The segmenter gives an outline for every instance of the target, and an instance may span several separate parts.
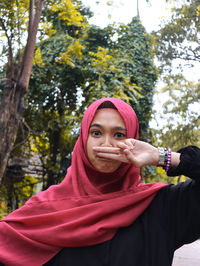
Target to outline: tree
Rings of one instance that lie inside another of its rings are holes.
[[[193,143],[197,143],[198,136],[199,122],[200,118],[197,110],[199,109],[199,82],[197,81],[198,76],[194,82],[186,79],[184,71],[188,65],[194,68],[200,63],[199,35],[200,33],[200,1],[191,1],[191,2],[183,5],[182,7],[174,9],[173,15],[170,22],[163,26],[156,34],[155,52],[158,59],[163,79],[166,85],[161,92],[169,95],[168,100],[164,105],[164,115],[168,115],[168,122],[166,126],[166,134],[171,136],[172,141],[171,144],[173,148],[180,148],[181,145],[185,145]],[[168,141],[165,136],[163,141]],[[178,69],[173,69],[175,65]]]
[[[89,54],[94,57],[92,61],[91,75],[92,79],[88,78],[86,83],[87,89],[83,89],[83,95],[86,99],[86,103],[91,102],[97,98],[101,97],[110,96],[119,97],[131,104],[139,119],[140,125],[140,135],[144,140],[148,140],[148,124],[151,117],[151,113],[154,87],[157,77],[157,71],[153,61],[153,56],[151,48],[151,38],[146,32],[139,19],[136,17],[127,25],[120,25],[115,27],[109,26],[104,30],[109,33],[110,37],[104,34],[104,44],[95,51]],[[94,35],[89,36],[89,38],[95,38]],[[113,40],[113,36],[118,39]]]
[[[164,24],[158,32],[154,33],[155,43],[155,54],[159,61],[160,70],[165,74],[172,71],[172,66],[178,67],[179,71],[181,67],[188,65],[192,67],[200,62],[200,43],[199,39],[200,29],[200,1],[193,0],[186,3],[179,8],[174,8],[173,13],[171,19],[168,23]]]
[[[70,47],[70,40],[63,34],[57,34],[57,35],[42,42],[40,46],[42,57],[42,64],[35,64],[33,68],[33,73],[30,82],[30,88],[27,100],[27,104],[28,108],[25,113],[25,117],[31,128],[32,132],[30,141],[31,143],[30,147],[34,149],[38,154],[43,168],[43,176],[47,177],[43,181],[43,189],[45,189],[51,185],[59,182],[65,175],[67,166],[69,166],[71,154],[77,135],[73,130],[77,122],[76,112],[77,107],[78,89],[81,85],[84,79],[83,74],[77,65],[73,57],[68,57],[67,60],[68,64],[60,64],[57,59],[62,54],[66,52],[66,47]],[[75,52],[73,54],[75,57]]]
[[[166,100],[163,105],[163,113],[160,118],[160,121],[164,120],[164,125],[157,130],[152,129],[153,134],[157,140],[157,145],[172,147],[173,150],[177,150],[184,146],[191,145],[200,145],[199,138],[200,119],[199,112],[199,101],[200,97],[199,90],[199,76],[192,75],[196,80],[192,80],[191,76],[187,75],[188,68],[192,74],[191,68],[196,69],[200,62],[199,36],[200,32],[200,1],[189,1],[178,8],[174,8],[171,20],[161,26],[160,30],[154,34],[154,42],[155,54],[158,60],[159,68],[162,80],[166,84],[159,93],[160,97]],[[177,182],[177,178],[174,178],[175,182]],[[169,178],[165,180],[168,182]]]
[[[127,61],[125,60],[120,64],[123,64],[122,71],[125,76],[129,79],[133,87],[133,90],[125,90],[126,94],[130,97],[130,102],[133,108],[136,112],[139,121],[140,127],[140,138],[147,141],[150,141],[149,123],[152,114],[153,98],[155,83],[157,79],[157,70],[154,64],[153,60],[152,45],[152,41],[150,35],[146,33],[145,29],[142,25],[139,19],[136,17],[125,27],[120,27],[119,37],[118,41],[117,46],[119,53],[119,57],[121,57],[120,52],[126,54],[126,59],[131,58]]]
[[[101,29],[95,26],[90,26],[78,43],[75,39],[71,39],[72,36],[76,36],[77,28],[73,30],[68,27],[63,27],[52,37],[37,45],[41,53],[41,59],[34,65],[32,77],[30,83],[27,114],[26,119],[33,131],[34,144],[43,164],[44,174],[46,177],[43,184],[44,189],[50,185],[58,182],[65,174],[67,165],[70,160],[73,145],[76,139],[80,123],[85,107],[91,102],[101,97],[111,96],[118,97],[130,102],[134,103],[136,111],[144,109],[144,112],[151,112],[153,90],[156,77],[156,71],[152,61],[150,47],[150,42],[139,20],[135,18],[130,25],[124,25],[117,28],[111,26]],[[147,127],[150,115],[140,111],[140,115],[143,119],[141,127],[143,131]],[[113,42],[112,37],[116,32],[119,38]],[[80,100],[80,93],[84,100]],[[142,97],[141,106],[139,101]],[[68,47],[67,51],[64,47]],[[141,87],[136,84],[139,83]]]
[[[1,130],[0,135],[0,182],[1,182],[5,171],[8,158],[15,142],[19,125],[23,121],[24,97],[28,90],[29,83],[36,40],[36,36],[42,10],[43,0],[33,1],[35,0],[25,1],[10,1],[1,1],[0,22],[0,30],[3,31],[7,40],[7,50],[5,45],[2,53],[7,56],[7,62],[4,76],[1,80],[1,86],[2,96],[0,110],[0,126]],[[83,18],[77,10],[79,5],[73,5],[72,1],[68,0],[63,0],[61,1],[46,1],[46,8],[45,12],[49,11],[48,4],[51,6],[51,11],[57,12],[60,19],[71,25],[79,25],[83,23]],[[27,35],[27,40],[25,45],[23,46],[22,41],[25,35]],[[47,19],[46,23],[48,29],[50,28],[48,24],[52,25]],[[29,11],[29,15],[27,20],[27,8]],[[15,49],[16,44],[18,44],[19,49]],[[45,23],[45,15],[43,20]],[[26,28],[26,23],[29,26]]]
[[[153,90],[156,77],[156,70],[153,64],[151,50],[150,38],[146,33],[138,18],[134,18],[130,25],[111,26],[101,29],[95,26],[83,27],[78,24],[74,25],[70,25],[57,18],[57,14],[59,6],[56,6],[56,11],[48,10],[46,17],[42,17],[42,21],[46,19],[51,22],[49,37],[43,38],[44,32],[40,32],[40,40],[37,44],[36,50],[33,62],[34,64],[28,93],[25,100],[26,108],[24,117],[31,131],[27,130],[29,134],[29,146],[25,145],[20,146],[22,151],[27,150],[35,152],[39,155],[41,161],[43,189],[58,182],[64,177],[67,165],[69,165],[73,145],[76,140],[81,118],[85,109],[88,104],[99,97],[108,96],[119,97],[131,103],[138,114],[142,118],[141,131],[147,130],[151,111]],[[20,130],[18,136],[18,142],[21,143],[24,138]],[[79,10],[81,14],[88,12],[79,6]],[[116,33],[118,37],[116,41],[112,38]],[[17,149],[11,152],[13,157]],[[84,100],[80,101],[80,93]]]
[[[182,75],[175,75],[165,79],[166,85],[162,90],[162,93],[165,93],[165,98],[168,99],[163,106],[163,111],[165,118],[167,121],[166,125],[166,129],[160,134],[160,138],[162,141],[161,145],[166,145],[176,150],[188,145],[196,144],[196,145],[200,144],[199,139],[200,118],[199,111],[200,87],[200,83],[186,80]]]
[[[0,181],[1,181],[5,170],[8,158],[15,141],[20,121],[22,118],[23,108],[23,99],[28,87],[32,65],[32,61],[36,40],[36,35],[42,10],[43,0],[38,0],[36,8],[34,11],[34,1],[30,1],[29,10],[29,22],[27,42],[24,51],[23,58],[19,62],[15,62],[13,48],[14,36],[16,33],[17,27],[20,27],[24,21],[24,17],[22,15],[23,9],[25,9],[25,5],[17,6],[18,2],[13,3],[13,1],[8,2],[6,1],[1,2],[1,10],[0,25],[2,30],[4,30],[7,39],[8,49],[8,60],[6,72],[6,76],[4,80],[3,93],[0,109],[0,126],[1,130],[0,135]],[[16,14],[18,14],[18,22],[13,21]],[[19,21],[19,19],[20,14],[23,20]]]

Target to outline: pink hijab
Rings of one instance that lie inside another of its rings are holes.
[[[131,225],[144,211],[149,205],[155,196],[158,190],[166,185],[157,183],[149,184],[144,184],[140,182],[140,169],[128,164],[123,163],[115,172],[108,174],[97,172],[90,163],[87,157],[86,147],[89,127],[100,104],[106,101],[112,102],[124,120],[127,131],[127,138],[134,138],[138,139],[138,121],[135,113],[131,107],[120,99],[114,98],[103,98],[91,104],[85,113],[82,122],[80,135],[74,148],[72,159],[72,166],[68,168],[67,174],[61,184],[52,186],[29,199],[25,205],[12,213],[0,221],[0,262],[8,266],[26,265],[33,266],[41,265],[47,262],[54,256],[64,247],[75,247],[92,245],[104,242],[110,239],[115,235],[118,228]]]

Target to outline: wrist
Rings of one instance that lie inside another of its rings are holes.
[[[171,165],[171,149],[169,149],[162,147],[158,147],[157,150],[158,148],[159,160],[157,166],[161,167],[167,172],[169,169]]]
[[[180,153],[174,152],[172,152],[171,157],[171,168],[175,168],[179,165],[180,161]]]
[[[158,166],[159,160],[159,152],[158,148],[155,148],[153,155],[154,154],[153,164],[152,165]]]

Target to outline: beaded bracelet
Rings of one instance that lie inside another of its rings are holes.
[[[168,149],[167,163],[166,164],[165,168],[164,168],[167,173],[169,169],[171,164],[171,149]]]

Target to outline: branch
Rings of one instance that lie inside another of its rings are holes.
[[[200,57],[195,57],[191,55],[188,54],[182,55],[178,53],[177,53],[172,56],[172,60],[175,59],[180,59],[186,61],[190,61],[199,62],[200,61]]]
[[[9,73],[7,70],[7,78],[12,79],[14,78],[14,66],[13,57],[12,46],[12,42],[10,36],[8,35],[8,31],[5,25],[3,18],[0,17],[0,24],[1,24],[6,36],[8,44],[8,67]]]
[[[32,30],[34,18],[34,3],[35,1],[34,0],[30,0],[29,11],[29,22],[28,33],[29,35]]]
[[[19,6],[19,0],[16,1],[17,9],[17,24],[18,38],[19,53],[19,63],[21,60],[21,41],[20,34],[21,36],[20,27],[20,21]],[[17,80],[18,76],[17,74],[16,78]],[[18,74],[20,73],[16,73]]]
[[[1,80],[0,78],[0,83],[5,81],[6,82],[10,81],[10,82],[12,81],[8,78],[2,78]]]
[[[182,129],[182,133],[181,131],[182,137],[187,131],[191,132],[191,128],[192,129],[195,127],[191,125],[194,125],[199,121],[200,117],[200,115],[196,118],[189,124],[189,127],[188,126],[188,125],[185,125]],[[170,143],[171,147],[175,146],[177,142],[177,139],[176,139]],[[188,131],[188,127],[189,129]],[[190,133],[189,135],[191,135]]]
[[[31,131],[31,129],[24,119],[23,119],[21,124],[20,122],[20,126],[23,133],[24,131],[22,125],[22,123],[25,125],[28,130],[28,134],[27,135],[24,139],[24,140],[14,146],[12,149],[13,150],[17,147],[25,143],[26,143],[26,142],[28,139],[30,135]]]
[[[30,36],[32,30],[34,17],[34,5],[35,1],[34,0],[30,0],[29,3],[29,17],[28,32],[28,37],[27,42],[28,44],[28,40]],[[27,46],[26,44],[24,51],[23,59],[24,58],[28,57],[27,56]],[[22,65],[21,68],[22,66],[21,72],[22,72],[24,65],[23,67],[23,63],[22,61]]]

